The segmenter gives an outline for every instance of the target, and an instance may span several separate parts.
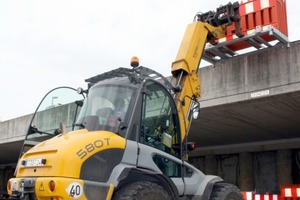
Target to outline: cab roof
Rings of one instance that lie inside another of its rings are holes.
[[[111,79],[119,77],[128,77],[128,79],[132,82],[140,83],[142,81],[146,78],[150,78],[155,80],[159,80],[163,82],[167,88],[172,89],[173,87],[169,81],[164,76],[157,72],[145,67],[140,66],[138,67],[132,68],[130,69],[121,67],[92,77],[85,80],[88,84],[89,89],[92,85],[93,85],[100,81]]]

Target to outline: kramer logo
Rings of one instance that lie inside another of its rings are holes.
[[[270,94],[270,90],[262,90],[264,91],[260,91],[252,93],[250,95],[251,98],[255,98],[269,95]]]

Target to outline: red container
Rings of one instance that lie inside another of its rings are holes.
[[[286,0],[249,0],[240,3],[241,28],[244,35],[248,35],[253,33],[259,25],[263,29],[270,25],[278,30],[286,36],[288,36],[286,5]],[[237,39],[237,43],[233,43],[228,45],[227,47],[232,50],[235,51],[251,47],[247,42],[243,41],[238,41]],[[234,24],[227,27],[226,33],[226,37],[218,41],[221,41],[219,42],[230,41],[237,36],[234,35],[235,29]],[[264,35],[259,36],[264,40],[268,42],[276,40],[275,37],[267,33]]]

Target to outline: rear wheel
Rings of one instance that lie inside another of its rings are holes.
[[[242,200],[243,198],[241,194],[239,189],[235,186],[231,184],[225,183],[215,183],[214,187],[213,185],[213,190],[210,197],[210,200]]]
[[[124,186],[117,190],[112,199],[115,200],[163,200],[167,200],[171,199],[171,198],[165,189],[159,185],[155,183],[143,181],[141,182],[135,182]]]

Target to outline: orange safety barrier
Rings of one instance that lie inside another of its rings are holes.
[[[281,200],[281,196],[276,194],[257,194],[254,192],[241,192],[243,197],[243,200]]]
[[[241,30],[244,36],[239,38],[235,35],[235,25],[233,24],[227,27],[225,37],[218,40],[218,44],[216,45],[207,44],[203,55],[203,59],[213,63],[218,61],[222,59],[227,59],[238,55],[238,51],[252,47],[256,49],[260,49],[274,46],[270,42],[274,41],[278,41],[289,46],[288,35],[287,17],[286,8],[286,0],[249,0],[240,3],[240,6],[239,10],[241,19],[240,24]]]
[[[243,200],[252,200],[253,196],[253,192],[241,192],[243,197]]]
[[[267,29],[267,27],[271,25],[274,28],[278,30],[282,33],[287,36],[288,34],[287,22],[286,5],[286,0],[248,0],[250,1],[240,3],[241,28],[244,35],[249,35],[256,31],[259,26],[262,30]],[[234,23],[233,25],[227,27],[226,33],[226,37],[219,40],[219,42],[223,42],[233,40],[231,39],[238,38],[234,35],[235,29]],[[231,50],[235,51],[247,48],[252,46],[250,44],[244,41],[239,41],[241,42],[234,43],[227,46]],[[277,39],[274,36],[267,34],[259,36],[263,39],[268,42],[275,40]]]
[[[243,200],[300,200],[300,185],[282,185],[280,188],[280,194],[257,194],[254,192],[241,192],[243,197]]]
[[[253,199],[254,200],[280,200],[280,195],[274,194],[254,194]]]
[[[281,186],[280,190],[281,196],[281,200],[300,200],[300,185],[284,185],[282,186]]]

